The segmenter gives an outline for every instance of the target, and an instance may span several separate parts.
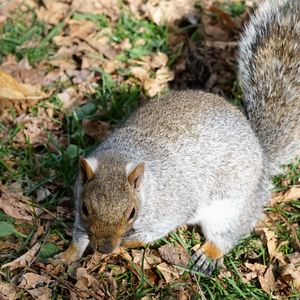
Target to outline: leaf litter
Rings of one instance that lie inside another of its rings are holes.
[[[28,7],[34,10],[38,19],[51,29],[56,28],[57,32],[51,38],[56,50],[52,55],[32,65],[26,57],[19,59],[13,54],[6,55],[1,59],[0,74],[0,107],[1,121],[6,127],[0,131],[1,140],[12,143],[14,149],[25,149],[28,143],[35,149],[47,146],[51,153],[61,153],[60,147],[65,147],[68,139],[66,129],[62,127],[67,115],[75,113],[77,108],[88,104],[87,95],[94,95],[107,76],[119,84],[136,85],[141,86],[146,97],[151,97],[161,94],[169,86],[175,88],[200,87],[233,98],[240,97],[240,92],[232,83],[235,79],[235,55],[238,35],[248,17],[248,10],[234,16],[230,14],[224,1],[203,1],[200,14],[195,1],[168,0],[128,1],[126,9],[138,20],[149,20],[168,29],[168,48],[151,46],[143,36],[147,30],[146,26],[135,27],[138,36],[132,39],[133,32],[128,31],[118,32],[131,20],[115,0],[95,1],[56,1],[44,0],[40,2],[14,0],[0,8],[0,26],[15,17],[14,9]],[[54,297],[54,290],[59,291],[62,297],[73,299],[115,299],[120,295],[126,295],[129,288],[137,291],[148,288],[152,289],[149,295],[140,298],[145,299],[158,299],[159,292],[171,285],[175,286],[173,291],[179,299],[190,299],[194,295],[204,294],[192,274],[183,271],[189,266],[190,250],[199,247],[199,238],[190,245],[188,251],[169,237],[163,244],[153,245],[148,248],[127,250],[121,248],[111,255],[88,254],[75,266],[53,265],[39,254],[51,251],[53,244],[62,249],[68,242],[57,232],[48,230],[57,222],[68,222],[74,217],[70,215],[69,197],[54,207],[40,211],[35,207],[54,195],[62,187],[55,181],[40,186],[36,191],[36,200],[27,195],[24,182],[15,186],[6,178],[0,185],[0,209],[9,219],[2,220],[22,235],[27,235],[32,228],[36,228],[29,244],[22,247],[21,237],[10,235],[0,240],[0,259],[4,258],[0,273],[0,299],[18,299],[20,292],[34,299],[50,299]],[[265,219],[256,226],[256,234],[263,240],[262,245],[266,251],[266,259],[262,261],[259,255],[247,256],[237,270],[244,282],[254,284],[275,299],[283,299],[296,290],[300,292],[300,259],[297,244],[299,229],[297,219],[288,219],[271,210],[266,212]],[[96,141],[103,140],[112,129],[109,121],[93,117],[82,117],[79,122],[86,137]],[[291,213],[295,211],[294,201],[300,198],[299,187],[288,182],[284,191],[275,193],[271,201],[271,207],[283,209]],[[278,222],[291,233],[292,240],[284,240],[278,233]],[[15,169],[19,162],[8,155],[3,162],[9,170]],[[222,266],[218,277],[221,281],[233,275],[233,271]],[[9,129],[20,127],[13,139],[9,140]],[[61,103],[59,108],[48,100],[52,97],[57,97]],[[35,153],[35,158],[38,162],[45,154]],[[247,7],[254,7],[254,1],[246,1]],[[14,253],[13,259],[5,259],[7,253]],[[71,231],[65,228],[65,233],[70,241]],[[77,156],[80,150],[74,144],[73,150]],[[44,168],[39,163],[34,167],[38,169]],[[55,140],[49,144],[49,134]],[[186,239],[191,239],[191,234],[187,233]],[[97,117],[104,112],[97,111]],[[16,253],[15,249],[23,249]]]

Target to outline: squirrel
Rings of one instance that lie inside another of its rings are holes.
[[[136,247],[157,240],[183,224],[200,225],[205,239],[204,244],[192,255],[193,269],[210,275],[225,253],[229,252],[242,237],[250,233],[262,215],[263,209],[268,202],[272,185],[272,177],[279,172],[281,165],[288,163],[300,153],[300,0],[277,0],[260,5],[250,20],[240,41],[238,64],[239,76],[244,94],[245,113],[219,96],[197,90],[173,91],[162,97],[157,97],[138,109],[93,152],[86,158],[81,157],[79,174],[74,188],[76,211],[73,240],[69,248],[58,257],[69,264],[80,258],[89,244],[102,253],[110,253],[119,246]]]

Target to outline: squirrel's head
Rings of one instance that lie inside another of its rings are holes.
[[[79,211],[83,224],[89,236],[92,245],[98,251],[102,253],[110,253],[120,245],[124,237],[132,227],[139,211],[139,206],[138,191],[142,182],[144,171],[144,163],[131,163],[127,164],[123,161],[114,157],[87,158],[80,157],[80,170],[79,179],[82,185],[81,198],[80,196]]]

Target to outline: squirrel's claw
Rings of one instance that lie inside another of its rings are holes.
[[[207,257],[201,249],[200,249],[194,253],[192,257],[192,262],[193,264],[192,269],[195,271],[200,272],[206,275],[210,275],[217,265],[219,260],[214,260]]]
[[[201,272],[206,275],[210,275],[217,265],[219,265],[222,259],[223,255],[222,251],[214,244],[212,242],[206,241],[201,248],[196,251],[193,255],[192,257],[193,265],[193,270],[196,271]]]
[[[51,259],[50,258],[50,262],[54,265],[58,265],[61,264],[70,265],[76,261],[77,261],[78,257],[77,248],[75,244],[71,243],[67,250],[56,255]]]

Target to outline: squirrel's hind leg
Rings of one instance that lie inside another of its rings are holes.
[[[194,222],[200,225],[206,241],[202,247],[193,255],[192,260],[194,264],[193,269],[209,275],[221,260],[224,254],[229,252],[243,235],[250,233],[260,215],[262,205],[254,205],[255,199],[250,202],[251,198],[229,198],[225,198],[213,199],[209,205],[199,208],[194,218]]]
[[[203,245],[200,249],[196,251],[192,257],[193,269],[195,271],[200,272],[206,275],[210,275],[212,272],[221,261],[223,256],[223,252],[216,246],[212,243],[208,241],[203,244]]]

